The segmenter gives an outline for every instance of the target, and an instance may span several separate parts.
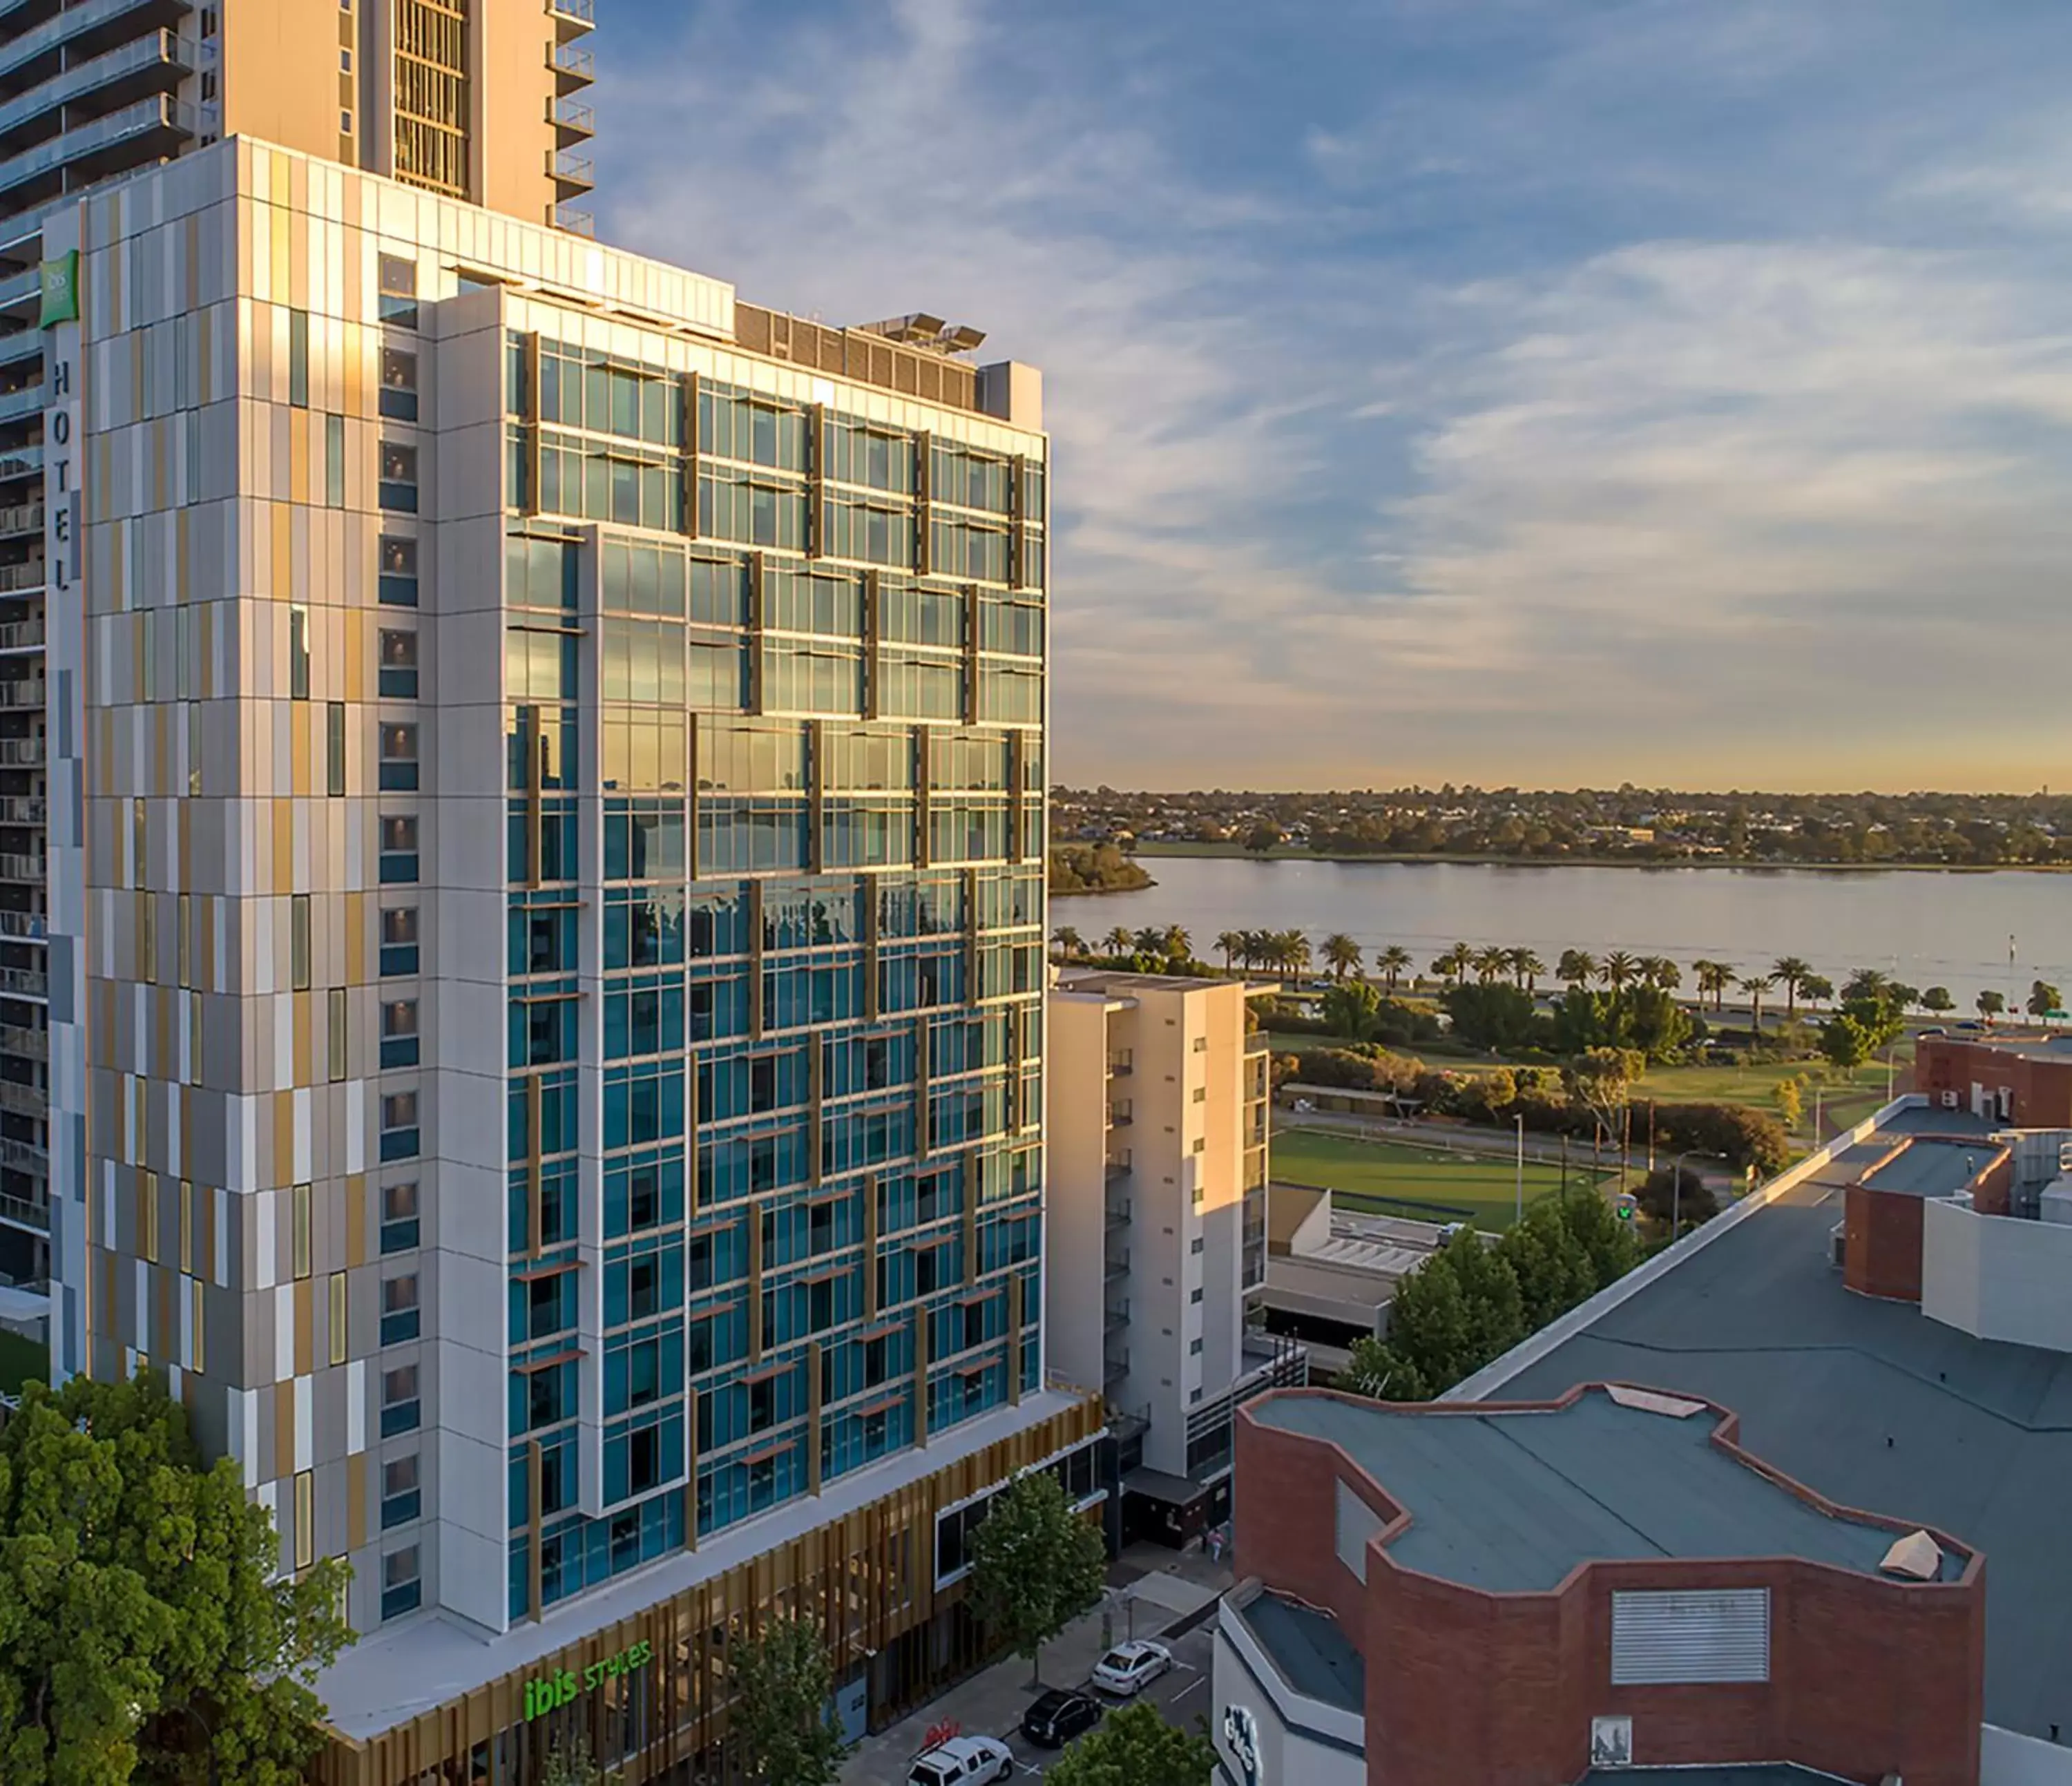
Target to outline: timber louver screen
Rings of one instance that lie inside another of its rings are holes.
[[[1611,1678],[1614,1685],[1683,1683],[1700,1684],[1760,1682],[1769,1680],[1770,1591],[1762,1589],[1614,1592]]]

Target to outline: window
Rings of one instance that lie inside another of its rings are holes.
[[[1204,1299],[1204,1289],[1201,1287],[1197,1287],[1190,1291],[1190,1304],[1201,1304]]]
[[[377,597],[382,605],[413,608],[419,605],[418,548],[416,539],[384,535],[380,542]]]
[[[291,991],[307,992],[311,986],[311,911],[310,894],[291,895],[290,905],[291,960]]]
[[[1205,1103],[1207,1099],[1207,1088],[1204,1086],[1194,1088],[1190,1095],[1191,1102],[1197,1104]]]
[[[419,692],[417,635],[414,630],[382,630],[379,635],[379,694],[386,698],[417,698]]]
[[[339,414],[327,414],[324,418],[326,504],[332,509],[342,509],[345,507],[346,476],[345,418]]]
[[[418,1547],[413,1545],[385,1555],[382,1560],[382,1588],[380,1616],[385,1620],[413,1611],[421,1604],[421,1588]]]
[[[380,444],[378,501],[382,510],[415,515],[419,510],[418,455],[417,448],[384,439]]]
[[[385,417],[414,422],[419,417],[417,357],[414,353],[384,347],[380,357],[380,413]]]
[[[310,404],[310,317],[306,310],[291,310],[289,314],[289,401],[293,407],[307,409]]]
[[[1190,1253],[1198,1255],[1202,1254],[1205,1249],[1205,1239],[1201,1237],[1196,1237],[1190,1242]]]
[[[310,1277],[312,1271],[312,1186],[307,1183],[293,1185],[291,1191],[291,1267],[293,1277],[298,1281]]]
[[[341,135],[349,137],[352,133],[352,113],[348,110],[341,110],[339,129]]]
[[[637,1495],[652,1490],[661,1480],[660,1432],[656,1427],[648,1427],[635,1431],[630,1435],[628,1450],[628,1495]]]
[[[289,657],[290,697],[303,701],[310,697],[309,617],[307,609],[298,605],[290,608]]]
[[[384,908],[380,914],[380,974],[387,977],[415,975],[420,970],[418,913],[417,908]]]
[[[417,725],[384,722],[379,726],[380,759],[379,786],[386,791],[416,791],[419,786],[418,732]]]
[[[379,877],[383,885],[414,884],[419,880],[418,821],[414,815],[384,815],[380,819],[380,848]]]
[[[419,322],[416,264],[401,257],[384,255],[380,257],[378,272],[380,316],[384,322],[415,331]]]
[[[1204,1342],[1200,1337],[1190,1341],[1190,1355],[1199,1356],[1204,1350]]]
[[[328,1310],[329,1362],[335,1365],[346,1363],[347,1356],[347,1275],[343,1271],[331,1273],[329,1280]]]
[[[341,701],[327,704],[327,796],[342,797],[346,794],[346,707]]]
[[[387,1094],[381,1098],[380,1158],[385,1161],[418,1157],[421,1148],[417,1094],[414,1092]]]
[[[385,1460],[382,1468],[381,1525],[384,1531],[418,1518],[421,1509],[420,1460],[416,1453]]]
[[[660,1270],[658,1260],[652,1255],[632,1260],[629,1265],[627,1279],[628,1320],[637,1320],[654,1316],[659,1311]]]
[[[315,1556],[314,1505],[314,1472],[304,1471],[297,1473],[294,1480],[294,1544],[295,1566],[298,1570],[310,1568]]]
[[[383,1436],[387,1437],[418,1429],[421,1414],[418,1367],[413,1364],[383,1372],[381,1381],[382,1390],[380,1426]]]
[[[379,1247],[384,1255],[416,1248],[420,1244],[419,1187],[416,1180],[386,1185],[382,1188]]]
[[[385,1000],[381,1006],[382,1022],[380,1061],[384,1070],[417,1065],[420,1057],[417,1000]]]
[[[384,1345],[397,1344],[417,1338],[420,1331],[418,1277],[414,1273],[384,1279],[381,1285],[380,1341]]]
[[[347,988],[335,987],[327,992],[327,1052],[330,1082],[341,1082],[347,1077],[348,1051]]]

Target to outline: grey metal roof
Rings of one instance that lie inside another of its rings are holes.
[[[1970,1142],[1930,1137],[1914,1138],[1898,1154],[1861,1180],[1868,1189],[1926,1197],[1946,1197],[1965,1188],[2003,1149],[1982,1139]]]
[[[1600,1559],[1796,1556],[1873,1574],[1897,1534],[1885,1528],[1828,1517],[1710,1441],[1719,1419],[1708,1410],[1683,1418],[1621,1406],[1597,1391],[1560,1410],[1436,1415],[1359,1402],[1306,1396],[1270,1397],[1252,1405],[1261,1423],[1334,1440],[1411,1515],[1409,1525],[1388,1547],[1401,1566],[1490,1591],[1547,1591],[1580,1564]],[[1945,1558],[1946,1579],[1961,1571],[1962,1559]]]
[[[1305,1696],[1359,1714],[1364,1710],[1364,1663],[1360,1654],[1345,1637],[1334,1619],[1265,1591],[1240,1606],[1226,1600],[1226,1608],[1243,1619],[1292,1686]]]
[[[1984,1552],[1987,1562],[1986,1717],[1992,1723],[2045,1738],[2052,1724],[2072,1731],[2072,1538],[2063,1514],[2065,1484],[2072,1481],[2072,1357],[1973,1338],[1926,1318],[1914,1306],[1851,1295],[1827,1262],[1829,1233],[1841,1217],[1841,1199],[1830,1188],[1796,1189],[1730,1229],[1559,1347],[1488,1393],[1492,1399],[1549,1398],[1580,1382],[1618,1378],[1705,1396],[1741,1414],[1740,1439],[1752,1452],[1838,1502],[1936,1526]]]

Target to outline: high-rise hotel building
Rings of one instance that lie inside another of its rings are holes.
[[[329,143],[286,148],[236,133],[148,170],[67,169],[13,249],[35,295],[14,335],[14,643],[4,848],[24,859],[10,973],[49,975],[44,998],[0,1010],[47,1179],[56,1368],[107,1375],[157,1367],[278,1522],[285,1569],[348,1557],[359,1643],[322,1683],[337,1732],[327,1780],[524,1780],[573,1728],[631,1784],[710,1767],[725,1732],[727,1643],[771,1607],[822,1621],[851,1730],[906,1705],[974,1653],[958,1592],[975,1519],[1017,1470],[1046,1467],[1091,1497],[1098,1402],[1047,1380],[1040,1336],[1047,462],[1037,373],[963,357],[973,337],[925,318],[840,331],[746,306],[726,284],[598,246],[551,221],[552,182],[503,203],[490,68],[565,65],[570,0],[471,1],[359,0],[372,13],[258,0],[178,16],[149,53],[215,61],[232,128],[247,29],[285,57],[331,18],[394,65],[394,102]],[[446,43],[462,84],[445,180],[413,157],[421,48]],[[84,0],[29,29],[158,11]]]

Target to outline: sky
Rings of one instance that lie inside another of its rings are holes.
[[[2072,8],[2057,0],[598,0],[599,235],[733,282],[745,299],[843,325],[922,309],[989,331],[982,354],[1042,367],[1054,467],[1052,779],[1128,788],[1617,785],[2023,790],[2072,778]]]

